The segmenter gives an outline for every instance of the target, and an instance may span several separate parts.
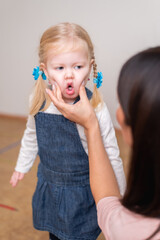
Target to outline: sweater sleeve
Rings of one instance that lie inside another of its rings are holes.
[[[31,168],[36,158],[38,151],[37,139],[36,135],[35,120],[33,116],[29,115],[27,122],[25,131],[21,141],[21,146],[15,170],[19,172],[24,173],[28,172]]]
[[[150,237],[159,227],[159,218],[155,218],[147,217],[133,212],[123,206],[118,198],[114,196],[110,196],[112,197],[107,197],[103,198],[98,202],[97,207],[98,223],[103,232],[104,235],[106,239],[110,239],[131,240],[136,240],[149,239],[149,235]],[[160,232],[157,232],[151,239],[157,240],[160,239]]]
[[[123,195],[125,191],[126,185],[126,181],[124,172],[123,163],[120,157],[119,156],[119,148],[117,143],[117,139],[116,139],[114,127],[112,123],[110,115],[107,107],[105,103],[103,103],[103,105],[100,110],[96,111],[96,114],[99,122],[101,133],[101,135],[103,139],[104,146],[108,155],[110,161],[116,177],[120,191],[121,195]]]

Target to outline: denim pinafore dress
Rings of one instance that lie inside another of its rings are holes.
[[[38,148],[38,152],[40,159],[40,163],[38,167],[38,180],[36,189],[32,199],[33,215],[33,224],[36,229],[47,231],[55,235],[62,240],[94,240],[97,238],[101,231],[97,223],[97,217],[96,206],[91,191],[89,181],[89,166],[88,157],[82,145],[77,128],[75,123],[67,119],[62,115],[52,114],[41,112],[39,112],[35,117]],[[92,95],[91,91],[86,88],[88,98],[90,99]]]

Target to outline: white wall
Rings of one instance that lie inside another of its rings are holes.
[[[115,114],[117,103],[116,91],[117,79],[122,63],[133,54],[138,51],[148,47],[160,44],[160,0],[67,0],[0,0],[0,52],[1,56],[0,61],[0,113],[19,115],[27,115],[28,111],[28,97],[31,91],[34,81],[32,77],[32,69],[38,63],[37,52],[40,37],[44,30],[52,25],[66,21],[78,23],[84,27],[90,35],[95,45],[95,53],[98,66],[98,70],[103,72],[104,78],[104,82],[101,91],[108,106],[114,124],[117,125]]]

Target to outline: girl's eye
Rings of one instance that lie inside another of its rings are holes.
[[[74,67],[76,68],[74,69],[81,69],[83,67],[79,65]]]
[[[60,67],[56,67],[56,70],[63,70],[63,67],[61,65]]]

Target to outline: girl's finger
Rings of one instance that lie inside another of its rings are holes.
[[[18,180],[18,173],[16,172],[14,172],[11,178],[10,183],[14,188],[17,184]]]
[[[18,180],[22,180],[24,177],[24,173],[19,173]]]

